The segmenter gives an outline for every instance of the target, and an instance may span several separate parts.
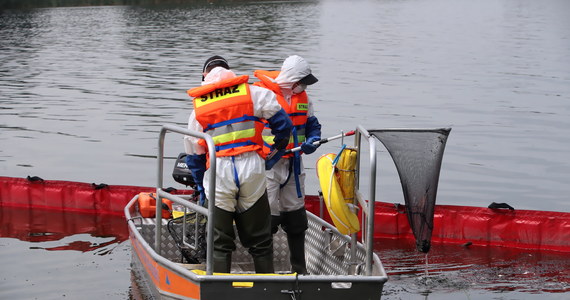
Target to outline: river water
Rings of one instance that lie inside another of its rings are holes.
[[[51,180],[65,180],[123,185],[153,186],[156,181],[155,159],[158,130],[163,123],[184,126],[193,105],[184,91],[199,84],[202,64],[211,55],[223,55],[237,73],[251,75],[254,69],[278,69],[286,56],[298,53],[309,61],[319,82],[308,90],[323,128],[323,136],[333,136],[361,125],[367,128],[452,128],[443,159],[437,202],[441,204],[486,206],[492,202],[505,202],[518,209],[528,209],[570,212],[570,154],[570,0],[376,0],[325,0],[319,1],[203,2],[174,6],[113,6],[0,11],[0,175],[15,177],[37,176]],[[34,248],[31,255],[48,269],[56,254],[65,260],[67,251],[42,252],[26,242],[3,238],[0,245],[2,261],[28,257],[28,252],[19,249]],[[379,149],[381,160],[378,199],[389,202],[403,202],[398,176],[385,150]],[[560,292],[469,293],[460,288],[459,297],[515,299],[545,298],[558,299]],[[429,292],[392,289],[388,296],[394,299],[457,298],[458,294],[436,289]],[[318,192],[313,164],[320,154],[337,151],[341,143],[331,141],[306,159],[309,194]],[[114,273],[110,293],[123,300],[130,281],[127,271],[102,266],[100,271]],[[2,267],[1,285],[18,294],[30,284],[17,285]],[[173,157],[184,150],[179,136],[167,137],[167,155]],[[100,257],[125,263],[125,243],[117,243],[114,250]],[[22,298],[52,299],[62,297],[55,286]]]

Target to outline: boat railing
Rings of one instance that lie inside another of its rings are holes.
[[[206,216],[208,220],[206,223],[207,228],[207,232],[213,232],[213,208],[215,207],[216,159],[215,146],[212,137],[204,133],[193,131],[180,127],[166,124],[162,126],[159,137],[158,143],[157,166],[157,202],[161,203],[163,197],[175,203],[202,215]],[[173,132],[206,140],[209,156],[209,168],[213,171],[209,172],[209,191],[207,198],[209,203],[207,208],[196,204],[176,195],[174,195],[163,190],[164,145],[165,137],[167,132]],[[162,209],[161,205],[156,205],[156,214],[155,219],[156,223],[155,238],[155,252],[161,256],[162,232]],[[213,234],[206,235],[206,271],[207,275],[213,275]]]
[[[195,211],[197,215],[207,216],[206,232],[213,232],[213,209],[215,205],[215,189],[216,179],[214,170],[216,169],[216,156],[214,142],[210,136],[199,132],[172,125],[163,125],[160,132],[158,143],[157,166],[157,180],[156,187],[157,203],[161,203],[164,198],[189,210]],[[170,132],[205,139],[209,151],[210,163],[208,175],[208,206],[204,207],[188,200],[187,196],[171,194],[163,189],[165,135]],[[355,198],[363,209],[364,216],[363,220],[364,228],[362,242],[358,241],[356,233],[346,237],[346,242],[350,243],[350,259],[346,263],[350,265],[359,265],[365,267],[360,271],[349,274],[360,274],[373,277],[377,280],[387,280],[381,263],[373,250],[374,212],[375,190],[376,168],[371,169],[369,195],[363,196],[355,183]],[[150,253],[157,262],[172,265],[162,256],[163,236],[164,232],[163,227],[162,209],[161,205],[156,205],[156,211],[154,219],[154,244]],[[360,147],[360,139],[367,139],[370,145],[370,166],[376,166],[376,139],[363,128],[359,127],[354,143]],[[206,275],[213,275],[213,234],[206,234]],[[256,275],[247,276],[242,275],[234,278],[263,280],[273,278]],[[328,275],[316,275],[304,276],[304,280],[321,280],[328,278]],[[356,252],[359,247],[365,251],[364,260],[356,261],[357,257]],[[342,236],[332,225],[327,224],[322,220],[322,228],[327,227],[337,235]],[[178,266],[171,266],[185,275],[188,271]],[[192,278],[200,278],[200,275],[188,273]],[[149,245],[141,239],[140,243],[145,247],[149,247]],[[129,208],[125,208],[126,215],[130,218]],[[233,276],[226,276],[224,280],[231,280]],[[349,276],[350,280],[364,280]],[[357,164],[356,183],[359,180]],[[137,201],[135,197],[131,202]],[[336,279],[341,278],[336,275]]]
[[[376,140],[366,129],[359,125],[356,129],[355,140],[355,146],[357,149],[357,162],[355,178],[355,199],[362,209],[363,216],[361,221],[362,223],[363,232],[361,236],[363,244],[366,250],[365,267],[367,277],[372,274],[374,238],[374,217],[376,194]],[[367,198],[359,188],[360,174],[360,164],[362,149],[362,140],[367,141],[369,146],[369,155],[370,173],[368,177],[369,181],[369,188]],[[351,239],[354,243],[356,239],[356,234],[353,234]]]
[[[383,284],[387,281],[387,276],[379,257],[374,253],[371,234],[367,239],[367,247],[356,239],[356,235],[348,236],[341,233],[333,225],[307,211],[309,229],[307,233],[306,244],[307,266],[310,274],[303,275],[289,272],[287,264],[289,260],[286,251],[279,251],[279,257],[275,261],[280,267],[275,274],[253,274],[247,250],[237,244],[235,262],[236,272],[229,274],[213,274],[213,233],[212,210],[215,204],[215,175],[216,161],[215,146],[211,137],[201,133],[170,125],[164,125],[160,131],[157,160],[158,167],[156,193],[157,202],[166,199],[190,211],[188,226],[206,225],[206,251],[200,247],[200,262],[205,256],[205,263],[182,263],[179,241],[172,236],[168,222],[162,218],[162,205],[159,205],[153,218],[143,218],[137,210],[137,205],[140,194],[133,197],[124,210],[128,223],[132,246],[136,255],[136,265],[145,270],[145,277],[158,285],[167,283],[169,276],[163,277],[159,274],[160,270],[187,280],[200,288],[200,292],[221,293],[239,290],[242,295],[279,295],[290,294],[293,299],[303,292],[307,299],[317,295],[327,297],[334,295],[370,295],[379,299]],[[168,132],[204,139],[209,150],[211,171],[207,175],[208,204],[205,208],[195,203],[195,195],[175,195],[163,190],[165,137]],[[205,224],[196,220],[204,216],[208,218]],[[159,293],[171,294],[168,290],[159,290]],[[178,232],[181,228],[176,225],[171,227]],[[189,242],[193,243],[198,239],[189,237]],[[367,232],[372,233],[373,221]],[[371,207],[364,205],[369,210],[374,209],[373,202]],[[377,144],[372,140],[372,149]],[[278,244],[287,247],[287,242]],[[277,239],[282,242],[283,234]],[[188,223],[182,221],[183,227]],[[341,299],[335,296],[330,299]]]

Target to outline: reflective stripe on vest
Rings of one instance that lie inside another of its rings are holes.
[[[274,137],[271,132],[271,130],[268,126],[267,124],[266,124],[262,132],[264,144],[265,147],[271,147],[272,144],[273,146],[274,141]],[[298,144],[302,144],[306,141],[305,130],[305,124],[299,126],[295,126],[298,143]],[[293,135],[290,136],[288,148],[289,149],[299,146],[297,145],[293,145],[295,144]]]
[[[241,122],[232,124],[225,125],[221,127],[211,129],[208,131],[204,131],[211,135],[216,145],[221,144],[228,143],[237,140],[242,139],[253,138],[255,135],[255,123],[252,121],[245,122]]]

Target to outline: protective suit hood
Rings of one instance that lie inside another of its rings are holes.
[[[202,85],[205,85],[217,82],[223,80],[231,78],[236,77],[236,75],[233,71],[226,69],[223,67],[216,67],[213,69],[205,76],[204,81],[202,81]]]
[[[288,101],[292,94],[292,88],[293,84],[308,76],[312,73],[311,69],[308,63],[305,59],[297,55],[293,55],[286,58],[282,65],[280,73],[275,80],[279,85],[284,96]]]
[[[281,68],[281,72],[276,79],[277,84],[288,84],[291,86],[295,83],[299,81],[312,73],[311,69],[307,61],[303,58],[297,55],[293,55],[285,59]]]

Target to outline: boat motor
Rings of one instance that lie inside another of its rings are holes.
[[[194,181],[193,177],[186,163],[186,159],[187,153],[180,153],[177,158],[174,167],[172,175],[174,180],[179,183],[184,185],[189,186],[194,189],[196,189],[196,185]]]

